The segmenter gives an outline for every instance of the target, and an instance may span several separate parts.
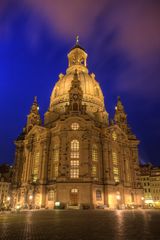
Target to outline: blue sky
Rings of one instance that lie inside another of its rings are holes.
[[[105,98],[106,108],[111,118],[113,117],[115,104],[118,96],[120,95],[128,116],[128,120],[134,132],[141,141],[140,148],[140,160],[144,162],[150,162],[160,165],[159,143],[160,133],[160,112],[159,108],[160,102],[160,14],[160,2],[155,0],[123,1],[99,0],[95,0],[93,5],[93,0],[67,0],[33,0],[0,0],[0,107],[1,111],[0,118],[0,162],[7,162],[12,163],[14,159],[14,141],[20,133],[25,125],[27,114],[28,114],[35,95],[37,95],[42,117],[49,105],[50,95],[55,83],[58,79],[59,73],[64,73],[67,66],[67,54],[73,46],[75,42],[75,37],[78,33],[80,37],[80,43],[86,50],[88,54],[88,67],[90,72],[94,72],[102,88]]]

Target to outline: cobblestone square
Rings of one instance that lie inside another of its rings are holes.
[[[113,240],[160,240],[160,211],[152,210],[137,210],[123,211],[119,210],[115,211],[101,210],[53,210],[49,211],[30,211],[15,213],[0,213],[0,239],[5,240],[29,240],[33,239],[40,240],[45,240],[49,239],[58,240],[107,240]]]

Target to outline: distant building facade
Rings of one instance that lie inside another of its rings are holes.
[[[56,205],[62,204],[66,207],[70,207],[75,206],[79,207],[84,206],[95,207],[99,205],[105,205],[111,208],[117,208],[118,205],[142,204],[142,191],[140,181],[140,171],[138,157],[138,147],[139,141],[128,126],[127,117],[123,105],[119,97],[116,105],[114,119],[109,122],[109,117],[105,107],[103,94],[99,84],[96,80],[94,73],[90,74],[87,67],[87,54],[77,41],[75,46],[71,50],[68,55],[68,67],[65,75],[60,74],[59,79],[55,85],[51,95],[49,108],[44,117],[44,125],[41,120],[36,97],[27,118],[27,123],[22,134],[15,141],[16,148],[14,169],[13,176],[13,197],[14,207],[17,203],[23,207],[30,207],[39,208],[43,207],[52,208]]]
[[[142,186],[144,190],[144,204],[145,204],[147,208],[147,206],[152,207],[156,207],[160,208],[160,167],[156,167],[151,165],[152,164],[141,165],[141,180]]]
[[[3,164],[4,165],[0,165],[0,210],[3,209],[7,209],[11,204],[11,181],[12,173],[12,169],[9,165]]]

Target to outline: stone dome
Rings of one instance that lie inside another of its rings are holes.
[[[86,62],[87,58],[87,54],[84,49],[79,46],[79,44],[76,44],[71,50],[68,55],[68,67],[65,75],[61,74],[59,75],[59,79],[55,85],[52,92],[50,102],[50,111],[54,111],[63,112],[65,111],[65,105],[68,104],[69,100],[69,92],[74,75],[76,69],[77,71],[79,80],[80,80],[83,93],[83,103],[86,104],[87,108],[87,112],[93,113],[99,111],[103,111],[105,110],[103,94],[99,84],[96,80],[94,74],[89,74],[88,71]]]

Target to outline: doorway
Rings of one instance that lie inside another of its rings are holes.
[[[75,206],[79,205],[78,204],[78,189],[74,188],[75,189],[71,189],[70,194],[70,205]]]

